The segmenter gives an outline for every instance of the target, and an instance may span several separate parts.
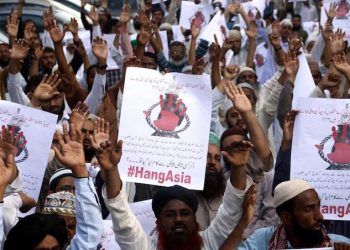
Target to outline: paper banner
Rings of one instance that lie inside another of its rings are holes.
[[[304,53],[302,53],[298,56],[299,64],[299,69],[296,76],[294,83],[293,96],[292,108],[294,109],[296,106],[297,98],[300,97],[308,97],[315,88],[316,86],[313,79],[310,68],[308,64]]]
[[[294,131],[291,160],[291,179],[303,179],[309,182],[316,190],[321,201],[321,210],[325,219],[334,220],[349,220],[350,218],[350,158],[350,99],[308,98],[299,98],[296,107],[300,112],[297,116],[294,127]]]
[[[23,134],[17,146],[18,148],[18,152],[15,158],[16,164],[23,179],[23,191],[33,198],[37,200],[39,195],[45,170],[47,165],[49,151],[52,143],[53,135],[55,131],[57,119],[57,115],[52,114],[41,110],[17,104],[12,102],[0,101],[0,126],[13,127],[16,135],[23,131]],[[27,142],[24,148],[18,146],[25,141]]]
[[[181,8],[181,12],[179,24],[182,27],[186,29],[190,29],[191,27],[191,21],[195,19],[199,24],[202,27],[206,26],[209,23],[210,19],[210,15],[212,14],[213,10],[211,6],[203,4],[195,4],[194,2],[186,1],[182,1]]]
[[[203,189],[209,131],[211,106],[211,96],[210,77],[206,75],[199,76],[176,73],[163,75],[157,71],[143,68],[127,68],[120,124],[119,139],[123,139],[123,155],[119,167],[123,181],[137,182],[164,186],[181,185],[191,189],[199,190]]]
[[[218,44],[219,43],[221,47],[225,39],[228,35],[228,30],[225,19],[224,15],[219,12],[212,18],[212,19],[208,25],[202,31],[199,38],[202,39],[207,40],[210,44],[216,41],[214,39],[214,34],[215,34],[218,40]]]

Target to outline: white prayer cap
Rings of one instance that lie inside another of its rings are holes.
[[[223,107],[223,112],[226,118],[227,113],[233,106],[233,104],[231,100],[229,99],[225,99],[225,100],[222,107]]]
[[[241,83],[236,86],[243,88],[247,88],[253,91],[254,94],[256,99],[257,99],[257,95],[254,88],[251,84],[244,82],[245,83]]]
[[[230,38],[234,38],[241,39],[242,37],[240,31],[233,29],[229,31],[229,36]]]
[[[288,26],[292,27],[293,26],[291,20],[287,19],[283,19],[280,24],[282,26]]]
[[[275,190],[274,191],[274,204],[275,208],[279,206],[289,200],[297,196],[303,192],[312,189],[314,189],[309,183],[303,180],[299,179],[295,179],[283,182],[276,186]]]
[[[172,31],[172,25],[169,23],[163,23],[159,26],[159,30],[164,31],[162,30],[167,30]]]
[[[256,76],[256,71],[255,73],[254,69],[251,68],[246,66],[241,66],[240,69],[240,71],[237,77],[239,77],[241,73],[245,71],[249,71],[255,74]]]

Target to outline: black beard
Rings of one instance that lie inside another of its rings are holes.
[[[213,200],[222,196],[223,196],[225,188],[225,180],[222,169],[220,172],[206,174],[205,179],[203,191],[199,191],[199,194],[203,196],[204,199],[209,200]]]
[[[302,227],[300,225],[293,216],[293,223],[294,225],[293,230],[295,234],[298,238],[302,239],[303,245],[302,247],[305,248],[312,248],[314,247],[322,244],[324,240],[324,236],[322,231],[321,229],[319,230],[305,229]]]
[[[85,147],[84,145],[84,150],[85,160],[87,163],[91,163],[92,159],[95,155],[95,150],[91,147]]]

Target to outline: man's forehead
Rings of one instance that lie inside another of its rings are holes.
[[[192,211],[190,207],[184,202],[180,200],[176,199],[171,199],[173,200],[168,201],[165,205],[162,210],[163,212],[168,211],[180,210],[184,209],[188,210],[187,209]]]
[[[309,189],[301,193],[295,197],[295,202],[296,206],[303,207],[312,205],[317,204],[320,202],[320,199],[317,192],[313,189]]]

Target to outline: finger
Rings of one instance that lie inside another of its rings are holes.
[[[55,153],[55,155],[60,162],[62,162],[63,158],[63,155],[60,151],[56,146],[53,146],[53,149]]]
[[[81,130],[80,130],[76,128],[75,127],[76,137],[76,142],[82,143],[83,141],[83,136]]]
[[[97,133],[101,132],[101,119],[99,118],[97,118],[96,125]]]
[[[65,143],[63,139],[62,134],[56,131],[55,134],[57,138],[57,140],[60,146],[60,148],[64,148],[62,147],[66,144]]]
[[[76,141],[77,135],[76,136],[76,131],[75,127],[73,123],[70,123],[69,135],[70,139],[70,140],[75,141]]]
[[[116,146],[115,150],[117,153],[121,153],[122,152],[122,148],[123,142],[122,140],[119,140]]]
[[[104,133],[109,134],[109,122],[105,122],[104,127]]]
[[[6,167],[11,167],[15,165],[15,161],[14,156],[12,153],[9,153],[6,158]]]
[[[64,142],[66,143],[70,142],[70,138],[68,130],[68,128],[67,124],[63,124],[63,134]]]
[[[216,34],[214,34],[214,38],[215,44],[219,44],[218,41]]]

